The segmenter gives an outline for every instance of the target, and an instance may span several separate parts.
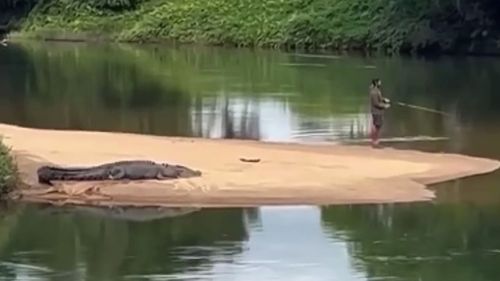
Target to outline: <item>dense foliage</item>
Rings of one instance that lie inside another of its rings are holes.
[[[494,0],[289,0],[207,0],[95,0],[87,1],[65,0],[47,0],[38,2],[27,18],[22,29],[45,37],[60,32],[103,34],[117,40],[170,40],[246,46],[324,48],[380,48],[392,51],[405,50],[451,50],[464,49],[468,51],[486,52],[497,48],[500,7]],[[35,0],[2,0],[0,5],[15,7],[16,3]]]

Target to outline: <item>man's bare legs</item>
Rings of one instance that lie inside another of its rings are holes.
[[[373,147],[375,147],[379,145],[379,139],[380,129],[373,125],[372,124],[370,136],[371,138],[371,143]]]
[[[382,127],[383,123],[383,115],[379,114],[372,114],[372,121],[371,132],[370,134],[372,147],[379,147],[379,141],[380,131]]]

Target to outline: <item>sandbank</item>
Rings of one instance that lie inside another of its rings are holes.
[[[435,195],[426,185],[492,172],[500,167],[500,161],[462,155],[390,149],[373,149],[367,146],[345,145],[315,145],[279,143],[268,143],[255,141],[168,137],[122,133],[34,129],[4,124],[0,124],[0,133],[4,138],[4,143],[11,147],[19,169],[22,183],[13,195],[18,200],[30,202],[47,202],[55,204],[66,204],[110,206],[250,206],[284,204],[347,204],[425,201],[434,199]],[[140,159],[184,165],[203,172],[202,177],[161,181],[130,181],[58,182],[54,187],[38,184],[36,174],[37,168],[45,164],[65,166],[90,166],[114,161]],[[239,158],[259,158],[259,163],[242,162]]]

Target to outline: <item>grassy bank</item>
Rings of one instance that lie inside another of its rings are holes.
[[[91,1],[61,0],[37,1],[20,25],[21,34],[47,39],[71,40],[100,39],[123,41],[175,41],[183,43],[191,42],[219,45],[317,49],[379,49],[391,52],[414,50],[419,51],[457,51],[485,53],[498,51],[498,17],[500,9],[489,0],[305,0],[206,0],[95,0]]]
[[[9,192],[13,190],[16,184],[17,180],[17,168],[15,164],[14,159],[11,154],[10,148],[5,145],[0,138],[0,197],[4,196]]]

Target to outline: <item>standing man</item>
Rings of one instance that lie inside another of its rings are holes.
[[[376,78],[372,80],[369,91],[370,101],[370,105],[372,117],[372,126],[370,135],[373,148],[379,146],[379,137],[380,131],[383,125],[383,117],[385,109],[390,108],[390,100],[383,97],[381,91],[381,87],[382,83],[380,79]]]

